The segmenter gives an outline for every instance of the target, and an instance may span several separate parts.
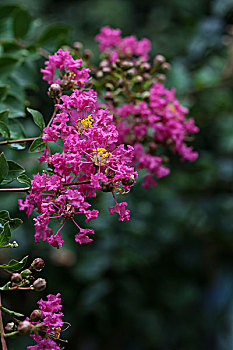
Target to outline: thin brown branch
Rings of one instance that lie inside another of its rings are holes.
[[[1,140],[0,145],[5,145],[9,144],[16,143],[28,142],[33,141],[37,138],[39,137],[31,137],[33,138],[28,138],[13,140],[8,140],[2,141]]]
[[[76,185],[77,187],[77,185],[86,184],[90,184],[90,180],[86,180],[84,181],[69,183],[64,183],[61,185],[66,186],[72,186]]]
[[[7,346],[4,336],[5,336],[4,332],[4,328],[3,323],[1,309],[2,305],[1,300],[1,292],[0,295],[0,328],[1,336],[2,350],[7,350]]]
[[[51,124],[54,118],[55,117],[58,110],[57,106],[56,108],[55,106],[53,114],[47,126],[49,127]]]
[[[0,188],[0,192],[28,192],[30,188],[31,187],[27,187],[23,188]]]

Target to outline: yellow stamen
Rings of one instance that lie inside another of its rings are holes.
[[[169,107],[173,113],[176,113],[176,109],[174,105],[171,103],[170,102]]]
[[[92,158],[93,162],[97,165],[105,165],[107,160],[107,158],[109,158],[112,154],[111,152],[107,152],[107,150],[103,148],[96,148],[98,149],[93,149],[94,154]]]
[[[57,327],[56,329],[56,333],[55,338],[58,339],[60,338],[61,328],[62,327]]]
[[[82,119],[81,122],[81,123],[84,127],[85,128],[91,128],[92,126],[92,122],[93,124],[94,120],[92,116],[93,115],[89,115],[86,119]]]

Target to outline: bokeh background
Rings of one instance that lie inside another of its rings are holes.
[[[145,1],[133,0],[68,0],[26,0],[21,1],[0,1],[0,57],[12,57],[7,61],[0,61],[1,84],[7,83],[12,87],[1,100],[0,111],[10,107],[11,117],[20,117],[26,136],[35,136],[39,131],[29,118],[25,118],[25,105],[42,111],[48,121],[53,107],[47,96],[47,84],[41,80],[40,68],[45,61],[38,52],[39,46],[51,52],[63,45],[71,45],[75,41],[81,41],[97,55],[98,50],[94,38],[104,24],[122,29],[123,35],[135,34],[138,38],[147,37],[152,41],[152,58],[157,54],[163,54],[173,66],[166,82],[167,87],[176,87],[178,97],[190,111],[200,129],[194,143],[195,148],[199,153],[199,159],[192,164],[181,163],[174,157],[171,163],[171,175],[158,181],[158,186],[150,190],[143,189],[140,181],[127,197],[131,211],[131,221],[119,224],[116,217],[107,215],[107,207],[111,200],[108,194],[99,195],[97,201],[101,216],[92,224],[96,232],[94,242],[86,246],[79,246],[73,241],[72,226],[66,225],[64,229],[65,243],[61,250],[51,249],[48,244],[34,244],[32,219],[18,211],[17,201],[23,194],[1,196],[0,209],[8,209],[12,216],[21,217],[25,223],[14,232],[13,238],[19,242],[19,249],[0,251],[1,264],[13,257],[21,258],[28,253],[31,259],[40,256],[46,260],[46,266],[41,275],[47,278],[48,289],[39,295],[33,292],[29,295],[25,293],[5,292],[3,299],[7,306],[23,312],[33,310],[37,299],[48,294],[62,292],[65,318],[73,326],[61,336],[70,341],[66,349],[75,350],[202,350],[233,350],[233,100],[233,39],[231,25],[233,21],[233,0],[166,0]],[[16,160],[24,165],[29,175],[38,171],[37,156],[7,147],[7,158]],[[34,342],[22,337],[8,342],[9,350],[21,350]],[[23,133],[18,124],[14,126],[16,138]],[[12,70],[14,59],[21,63],[17,69]],[[1,283],[6,282],[6,276],[1,272]]]

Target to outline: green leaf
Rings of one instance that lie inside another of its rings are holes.
[[[47,145],[43,142],[42,138],[38,138],[34,140],[29,149],[29,152],[37,152],[43,150],[46,146]]]
[[[8,94],[6,98],[3,102],[0,107],[1,111],[4,110],[9,109],[9,113],[11,118],[25,117],[25,101],[21,101],[14,95]]]
[[[28,108],[27,107],[27,111],[31,114],[36,125],[38,125],[41,131],[42,133],[44,128],[45,128],[45,124],[44,119],[41,113],[38,111]]]
[[[23,314],[19,313],[16,312],[8,309],[2,306],[1,308],[3,312],[4,312],[10,316],[17,317],[15,318],[20,317],[25,317]]]
[[[1,78],[11,73],[14,69],[18,63],[18,59],[16,57],[8,56],[4,56],[0,57],[0,74]]]
[[[18,8],[18,5],[13,5],[15,4],[11,5],[7,4],[8,5],[4,5],[0,6],[0,20],[3,19],[4,19],[12,14],[13,11]]]
[[[7,93],[9,89],[9,86],[7,85],[0,85],[0,101],[2,102],[6,97]]]
[[[9,169],[7,161],[3,152],[2,152],[0,156],[0,182],[1,184],[3,180],[7,177]]]
[[[20,261],[18,261],[14,259],[11,260],[7,266],[6,264],[0,265],[0,268],[13,272],[15,272],[21,270],[25,265],[27,261],[28,257],[27,255],[26,257],[25,257]]]
[[[22,8],[18,8],[14,13],[13,20],[13,31],[16,38],[23,38],[28,32],[30,28],[31,22],[32,20],[30,15],[27,10],[26,10]]]
[[[9,123],[8,122],[9,109],[7,109],[0,112],[0,121],[5,123]]]
[[[5,244],[10,240],[11,236],[11,234],[9,222],[6,222],[4,226],[4,228],[0,236],[0,247]]]
[[[3,287],[0,287],[0,290],[9,290],[11,287],[11,282],[7,282]]]
[[[9,139],[10,137],[10,132],[6,124],[5,123],[0,121],[0,136],[1,134],[4,138]]]
[[[22,224],[23,221],[21,219],[17,218],[15,218],[11,219],[8,211],[4,210],[1,210],[0,213],[0,228],[3,228],[6,223],[8,222],[10,226],[10,227],[13,231],[15,229]]]
[[[8,169],[8,174],[4,179],[2,182],[2,184],[7,184],[11,182],[17,178],[20,175],[25,172],[25,170],[22,166],[17,163],[13,161],[9,160],[8,162],[7,160],[9,171]]]
[[[39,46],[40,45],[42,45],[52,42],[50,41],[61,39],[65,37],[71,29],[70,27],[63,25],[52,25],[54,26],[50,26],[44,30],[38,41]]]
[[[30,188],[31,186],[31,180],[26,174],[22,174],[18,176],[17,179],[20,183],[23,183],[29,186]]]

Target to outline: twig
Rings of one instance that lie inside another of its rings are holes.
[[[0,294],[0,328],[1,336],[2,350],[7,350],[7,345],[5,339],[4,329],[1,310],[2,305],[1,300],[1,292]]]
[[[24,187],[26,188],[21,187],[23,188],[0,188],[0,192],[25,192],[29,191],[30,187]]]
[[[37,138],[39,137],[31,137],[33,138],[28,138],[13,140],[8,140],[2,141],[1,140],[0,145],[5,145],[15,143],[28,142],[33,141]]]
[[[86,184],[90,184],[90,180],[86,180],[84,181],[69,183],[62,183],[63,186],[70,186],[77,185]]]

